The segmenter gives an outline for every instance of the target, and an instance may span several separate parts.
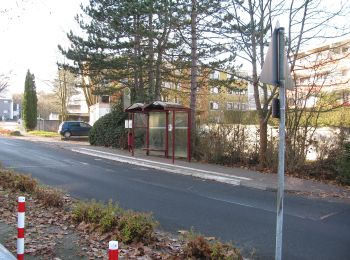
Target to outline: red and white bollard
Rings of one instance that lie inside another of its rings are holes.
[[[119,255],[118,248],[118,241],[110,241],[109,244],[109,258],[107,259],[112,260],[118,260],[118,253]]]
[[[17,259],[19,260],[23,260],[24,258],[24,240],[25,220],[25,197],[18,197],[18,227],[17,246]]]

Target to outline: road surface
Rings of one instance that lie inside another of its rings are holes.
[[[226,241],[233,241],[248,255],[253,251],[258,259],[273,259],[275,244],[275,193],[208,181],[188,176],[179,175],[134,165],[125,164],[80,154],[51,145],[10,138],[0,137],[0,160],[4,166],[21,172],[28,173],[45,183],[66,190],[73,196],[78,198],[104,200],[112,199],[119,202],[121,206],[136,210],[153,212],[155,217],[166,231],[175,233],[179,230],[192,228],[208,236],[214,236]],[[284,259],[350,259],[350,204],[305,198],[286,194],[285,203],[283,253]]]

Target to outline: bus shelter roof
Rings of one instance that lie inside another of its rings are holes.
[[[177,103],[158,101],[154,101],[154,102],[147,104],[139,103],[135,103],[127,108],[126,107],[125,112],[138,113],[146,112],[159,111],[188,111],[191,109],[189,108],[181,105]]]

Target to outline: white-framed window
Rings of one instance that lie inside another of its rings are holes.
[[[210,110],[218,110],[219,108],[219,103],[215,101],[210,101]]]
[[[219,75],[220,75],[219,71],[213,71],[210,75],[210,79],[219,79]]]
[[[218,87],[211,87],[210,89],[210,93],[213,94],[218,94],[219,92],[219,91]]]
[[[171,89],[171,83],[169,82],[163,82],[163,88]]]
[[[227,110],[233,110],[233,102],[227,102],[227,107],[226,105]]]

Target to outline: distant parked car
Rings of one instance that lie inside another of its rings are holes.
[[[90,131],[91,127],[90,125],[84,122],[80,121],[63,121],[59,126],[58,133],[66,139],[68,139],[72,136],[88,136]]]

